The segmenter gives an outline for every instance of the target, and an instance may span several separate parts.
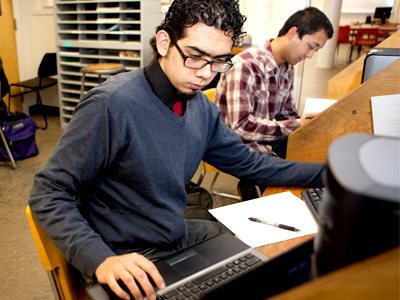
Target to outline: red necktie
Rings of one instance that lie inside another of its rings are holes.
[[[182,116],[182,103],[183,102],[180,101],[176,102],[172,108],[175,113],[180,116]]]

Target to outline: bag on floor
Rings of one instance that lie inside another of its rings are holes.
[[[207,211],[213,207],[213,199],[210,193],[205,189],[197,185],[196,183],[190,182],[186,188],[187,198],[187,204],[184,215],[185,219],[200,219],[214,221],[218,221]]]
[[[35,135],[37,127],[36,122],[25,114],[20,112],[15,112],[7,116],[6,120],[1,122],[1,130],[2,130],[9,148],[14,160],[24,159],[29,157],[36,156],[39,152],[36,145],[35,139]],[[10,160],[6,150],[1,139],[0,140],[0,154],[3,160]]]

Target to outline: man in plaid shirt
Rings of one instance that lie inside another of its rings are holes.
[[[254,47],[242,52],[233,58],[234,66],[229,72],[222,74],[217,89],[214,100],[222,113],[222,120],[239,135],[245,144],[252,150],[262,153],[277,155],[286,158],[286,151],[287,137],[295,130],[301,126],[300,119],[296,109],[293,97],[294,81],[294,65],[307,58],[311,58],[313,54],[324,46],[327,40],[333,36],[333,30],[331,22],[321,11],[313,7],[309,7],[292,15],[286,22],[280,31],[277,38],[266,41],[264,45],[258,47]]]

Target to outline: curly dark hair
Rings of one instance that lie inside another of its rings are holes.
[[[306,34],[313,34],[321,30],[325,31],[329,39],[332,38],[334,32],[333,27],[330,21],[325,14],[318,9],[314,7],[309,7],[305,9],[298,11],[291,16],[289,18],[285,23],[279,32],[278,36],[284,36],[293,26],[297,27],[298,33],[300,40]]]
[[[225,34],[233,34],[232,39],[235,45],[241,42],[246,33],[241,30],[246,19],[240,12],[238,0],[175,0],[170,6],[166,14],[164,19],[156,29],[156,33],[161,30],[165,30],[175,42],[184,37],[186,32],[185,29],[201,22],[209,26],[213,26],[225,32]],[[154,36],[150,42],[154,51],[157,52],[155,42],[155,38]]]

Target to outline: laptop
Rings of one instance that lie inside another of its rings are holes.
[[[166,286],[165,290],[156,290],[159,299],[187,299],[189,300],[200,299],[212,291],[248,273],[267,262],[269,258],[246,244],[231,234],[227,233],[223,233],[186,249],[177,252],[162,259],[155,262],[157,268],[164,279]],[[89,295],[94,300],[109,300],[120,299],[105,285],[98,284],[86,289]],[[121,283],[121,287],[129,293],[128,289]]]
[[[311,271],[313,263],[313,248],[314,238],[310,239],[284,253],[265,262],[259,264],[254,268],[248,272],[219,287],[203,295],[200,299],[205,300],[239,299],[263,300],[281,293],[311,280]]]

